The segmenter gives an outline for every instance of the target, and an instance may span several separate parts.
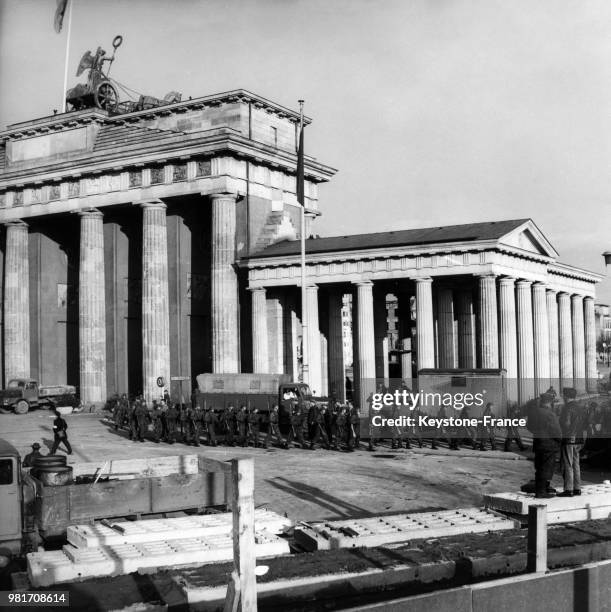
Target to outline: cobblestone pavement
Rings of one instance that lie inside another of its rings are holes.
[[[103,464],[105,460],[196,453],[220,460],[246,456],[255,457],[255,500],[257,506],[265,506],[296,520],[320,520],[407,511],[422,511],[474,506],[481,506],[483,493],[515,490],[534,475],[533,464],[521,455],[499,451],[484,452],[465,450],[454,452],[442,447],[437,452],[430,449],[394,450],[382,445],[373,453],[363,450],[350,453],[321,450],[292,450],[194,447],[177,443],[173,445],[131,442],[124,433],[116,433],[100,414],[67,415],[69,436],[74,452],[69,462],[99,462]],[[38,441],[47,452],[52,443],[52,414],[44,410],[35,410],[26,415],[0,414],[0,436],[15,445],[24,456],[32,443]],[[588,472],[584,474],[585,484],[600,482],[609,476],[609,472]],[[561,477],[556,473],[555,484],[561,487]]]

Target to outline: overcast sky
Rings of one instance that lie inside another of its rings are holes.
[[[317,228],[322,235],[368,232],[531,216],[559,252],[561,261],[603,273],[602,251],[611,249],[611,2],[605,0],[222,0],[74,0],[68,86],[76,84],[75,70],[82,53],[99,45],[108,50],[116,33],[125,37],[110,74],[135,90],[160,97],[172,89],[194,97],[239,88],[246,88],[294,109],[299,98],[306,99],[306,112],[314,121],[307,133],[307,152],[340,171],[320,192],[323,217]],[[0,126],[49,114],[61,103],[66,34],[52,30],[56,0],[0,0]],[[611,280],[599,285],[599,300],[611,301]]]

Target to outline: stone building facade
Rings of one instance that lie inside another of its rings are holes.
[[[192,380],[201,372],[236,372],[251,369],[250,295],[237,261],[276,240],[299,237],[299,212],[296,206],[296,142],[299,114],[249,92],[241,90],[114,116],[98,109],[81,110],[12,125],[0,134],[0,219],[5,229],[2,243],[3,335],[3,381],[28,375],[46,384],[66,383],[78,385],[84,402],[98,403],[114,392],[144,392],[149,399],[159,394],[156,378]],[[318,215],[318,185],[335,174],[332,168],[306,157],[305,198],[311,219]]]
[[[93,108],[15,124],[0,133],[0,220],[2,227],[2,375],[5,382],[14,377],[34,377],[44,384],[76,384],[85,403],[101,403],[112,393],[143,392],[149,400],[159,394],[158,377],[180,386],[200,373],[269,372],[299,376],[300,321],[299,212],[296,200],[296,142],[299,114],[244,89],[116,116]],[[392,320],[399,338],[401,377],[411,379],[420,368],[504,368],[510,379],[523,382],[514,395],[522,400],[550,384],[586,387],[596,376],[594,302],[597,275],[556,261],[559,256],[531,219],[307,240],[307,324],[310,386],[319,393],[345,398],[346,342],[342,311],[350,294],[355,395],[363,403],[368,380],[389,378],[388,303],[395,304]],[[318,190],[336,171],[312,157],[305,157],[306,237],[319,213]]]

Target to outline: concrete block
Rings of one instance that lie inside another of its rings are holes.
[[[67,530],[67,540],[77,548],[95,547],[120,544],[131,544],[154,541],[184,539],[185,533],[194,538],[231,534],[233,526],[232,513],[221,513],[223,514],[196,515],[167,519],[156,519],[132,521],[111,521],[97,522],[92,525],[79,525],[69,526]],[[255,525],[257,529],[264,529],[273,534],[280,534],[293,525],[292,520],[265,509],[256,509],[255,514]]]
[[[233,558],[233,539],[231,533],[214,535],[204,538],[192,538],[167,541],[154,541],[131,544],[119,544],[87,548],[78,548],[71,545],[64,546],[63,550],[27,554],[28,574],[34,586],[49,586],[53,584],[76,581],[99,576],[112,576],[146,570],[181,565],[228,561]],[[255,535],[255,552],[257,557],[275,556],[290,553],[288,542],[264,530],[258,530]]]
[[[433,538],[470,533],[476,533],[512,529],[516,524],[512,521],[486,509],[469,508],[437,512],[406,514],[376,517],[357,520],[347,520],[317,523],[295,529],[295,538],[310,550],[319,550],[352,547],[373,547],[391,543]]]
[[[611,485],[605,484],[587,485],[582,487],[582,495],[573,497],[555,497],[548,499],[535,499],[534,494],[508,492],[488,495],[484,495],[484,503],[486,508],[518,515],[527,515],[529,506],[535,504],[548,506],[548,513],[553,513],[607,507],[611,507]]]

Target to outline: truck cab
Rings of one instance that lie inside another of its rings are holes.
[[[8,557],[20,553],[22,538],[22,508],[23,508],[20,455],[14,447],[4,440],[0,439],[0,557]]]

